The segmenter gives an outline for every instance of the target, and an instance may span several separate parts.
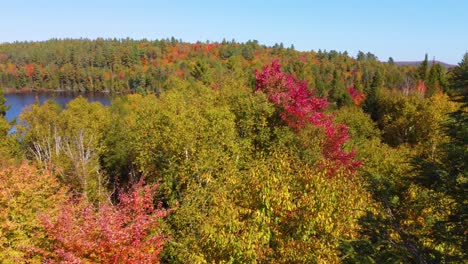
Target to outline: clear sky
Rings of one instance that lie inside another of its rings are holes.
[[[209,1],[199,0],[127,0],[0,0],[0,42],[6,42],[30,40],[46,40],[52,38],[115,38],[139,38],[155,39],[171,37],[191,42],[200,41],[220,41],[224,38],[228,40],[246,41],[250,39],[256,39],[262,44],[271,45],[282,42],[287,48],[292,44],[299,50],[316,50],[320,49],[346,51],[355,56],[359,50],[372,52],[381,60],[387,60],[390,55],[397,61],[414,60],[423,60],[425,52],[432,58],[454,64],[458,63],[468,48],[468,0],[327,0],[323,1],[305,0],[265,0]]]

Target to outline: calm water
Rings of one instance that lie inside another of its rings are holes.
[[[90,102],[100,102],[104,105],[110,105],[110,99],[109,95],[103,94],[95,94],[73,93],[35,93],[13,94],[6,94],[6,103],[11,107],[6,113],[6,118],[10,121],[17,117],[25,107],[36,102],[37,98],[41,104],[47,100],[53,100],[60,104],[62,107],[72,100],[80,95],[84,97]]]

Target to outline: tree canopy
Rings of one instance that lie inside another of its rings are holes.
[[[0,96],[0,261],[6,263],[161,263],[466,263],[466,189],[468,52],[457,67],[449,70],[425,61],[419,66],[399,66],[392,62],[380,62],[373,53],[358,52],[356,59],[337,51],[302,52],[279,44],[269,48],[255,42],[187,43],[173,39],[155,41],[123,39],[66,39],[41,42],[23,42],[0,44],[0,83],[8,92],[58,90],[119,93],[108,106],[89,102],[81,95],[63,107],[52,101],[34,104],[24,109],[16,122],[6,122],[3,90]]]

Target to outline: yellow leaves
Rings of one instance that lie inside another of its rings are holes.
[[[32,166],[25,164],[18,166],[7,166],[0,168],[0,257],[0,262],[5,263],[14,263],[26,261],[26,260],[39,263],[39,259],[31,259],[25,254],[29,251],[40,246],[44,241],[44,234],[40,223],[38,217],[41,213],[52,212],[58,207],[56,206],[66,200],[65,190],[61,189],[54,176],[47,171],[40,171]],[[7,244],[1,238],[9,239]]]
[[[335,251],[339,238],[349,237],[357,227],[357,220],[368,203],[368,196],[358,197],[366,192],[360,187],[359,180],[338,176],[330,179],[326,172],[308,167],[284,154],[274,153],[268,158],[255,163],[233,189],[241,189],[235,193],[242,196],[231,196],[231,201],[237,204],[240,198],[244,207],[251,217],[245,219],[239,218],[237,222],[232,222],[228,224],[242,225],[248,237],[243,236],[243,243],[256,245],[257,252],[271,252],[265,258],[273,257],[274,261],[280,263],[288,263],[306,259],[325,262],[338,259],[338,252]],[[227,232],[222,235],[232,237],[233,241],[238,241],[233,233]],[[273,240],[276,246],[269,249]],[[244,240],[248,238],[255,240]]]
[[[215,172],[223,168],[219,164],[230,163],[233,155],[237,152],[236,134],[234,118],[227,107],[218,105],[213,91],[205,87],[197,85],[190,87],[184,82],[176,88],[163,94],[160,98],[150,97],[144,97],[138,102],[132,102],[134,111],[123,117],[137,121],[124,125],[132,139],[131,146],[135,149],[139,168],[145,170],[145,174],[150,173],[152,168],[172,170],[172,172],[186,170],[188,174],[206,175],[217,177]],[[178,179],[184,182],[193,179]],[[149,152],[154,155],[145,155]]]
[[[60,174],[62,181],[78,192],[86,196],[95,197],[91,200],[97,199],[105,182],[104,176],[100,173],[99,162],[99,156],[104,150],[103,140],[111,121],[108,109],[98,103],[89,103],[83,97],[79,97],[67,104],[65,111],[61,111],[60,106],[52,102],[47,102],[42,105],[34,104],[20,115],[20,124],[17,129],[21,134],[23,142],[28,149],[28,154],[40,164],[46,168],[52,169],[55,173]]]
[[[411,188],[408,190],[408,194],[407,192],[409,200],[415,200],[417,196],[417,194],[415,188]]]
[[[457,105],[450,100],[448,96],[442,93],[437,93],[430,97],[426,98],[415,95],[404,95],[400,93],[388,91],[384,90],[378,99],[379,115],[378,120],[383,131],[383,138],[385,142],[393,146],[397,146],[403,144],[408,144],[414,148],[421,156],[428,157],[435,161],[439,155],[439,151],[438,146],[446,142],[447,138],[441,128],[444,121],[448,118],[448,114],[455,111]]]
[[[112,78],[112,72],[110,71],[105,71],[103,75],[104,80],[106,81],[110,81]]]

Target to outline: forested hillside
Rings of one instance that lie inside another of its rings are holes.
[[[388,63],[380,63],[374,54],[359,52],[354,60],[349,54],[333,51],[301,52],[285,47],[281,44],[270,47],[259,45],[255,40],[244,43],[231,42],[213,43],[185,43],[174,39],[153,41],[124,39],[71,40],[51,40],[43,42],[21,42],[0,44],[0,84],[4,87],[16,90],[26,89],[80,91],[123,92],[158,92],[168,89],[168,79],[176,77],[187,80],[197,80],[211,87],[220,86],[228,74],[242,73],[244,78],[253,78],[253,70],[258,69],[274,60],[279,60],[284,66],[286,70],[315,88],[320,96],[328,95],[331,100],[344,104],[350,101],[348,90],[352,85],[358,91],[382,86],[407,90],[413,88],[419,80],[425,81],[425,85],[431,90],[447,88],[446,70],[437,63],[431,68],[426,58],[417,72],[414,67],[397,67],[390,58]]]
[[[429,65],[427,58],[418,67],[394,65],[393,59],[381,63],[374,54],[359,52],[354,59],[350,54],[333,51],[301,52],[278,44],[269,48],[255,42],[187,43],[173,39],[153,41],[124,39],[68,40],[0,44],[0,85],[9,92],[36,90],[106,92],[117,94],[109,107],[78,97],[63,108],[51,101],[26,108],[15,123],[8,123],[4,117],[7,107],[0,88],[0,263],[366,263],[462,263],[467,261],[466,199],[468,52],[457,66],[448,70],[438,64]],[[8,133],[14,124],[17,131]]]

